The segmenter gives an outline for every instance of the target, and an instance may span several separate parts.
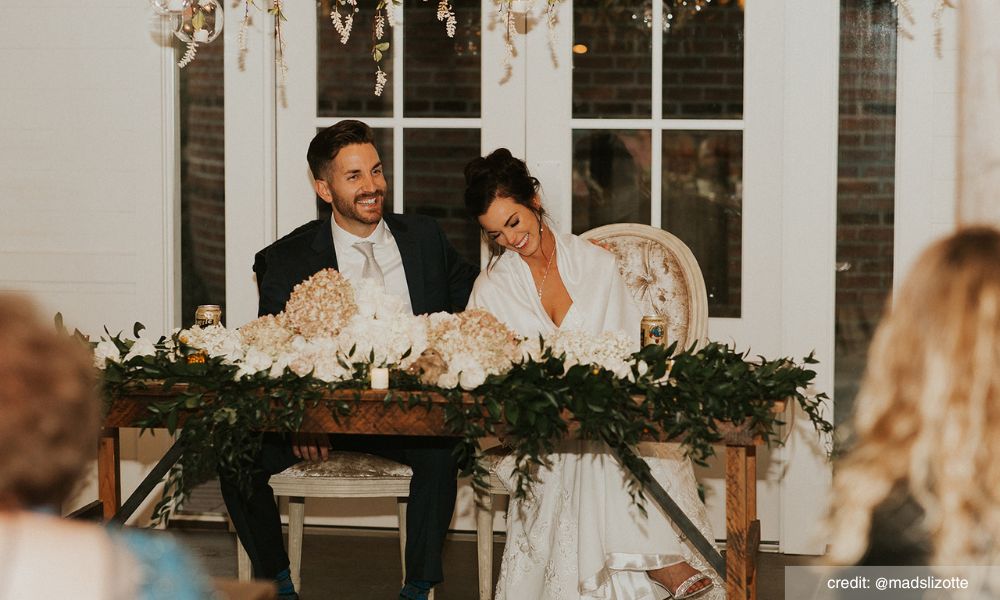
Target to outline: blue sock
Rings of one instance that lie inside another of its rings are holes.
[[[278,595],[291,595],[295,593],[294,586],[290,577],[290,569],[287,568],[279,573],[275,576],[275,582],[278,588]]]
[[[411,580],[406,583],[401,591],[399,596],[400,600],[427,600],[429,592],[433,585],[433,582],[422,580]]]

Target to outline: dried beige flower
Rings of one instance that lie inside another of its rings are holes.
[[[287,303],[283,314],[284,324],[294,332],[308,338],[321,336],[336,337],[358,311],[354,293],[350,284],[340,273],[333,269],[327,269],[318,272],[295,287]]]

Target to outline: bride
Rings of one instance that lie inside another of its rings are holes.
[[[604,443],[569,439],[539,472],[528,499],[512,500],[508,511],[507,536],[496,594],[496,599],[574,599],[631,600],[659,598],[725,598],[722,583],[657,506],[647,503],[648,518],[641,515],[627,491],[624,471]],[[507,149],[498,149],[488,156],[475,159],[466,166],[465,205],[471,216],[477,219],[490,249],[490,263],[476,280],[468,308],[486,309],[518,333],[529,338],[557,330],[576,330],[597,333],[620,330],[638,340],[641,315],[621,277],[612,254],[571,234],[555,234],[547,224],[538,194],[539,183]],[[692,466],[675,445],[656,445],[655,457],[644,456],[656,478],[709,540],[712,536],[703,505],[698,498]],[[512,491],[513,459],[500,463],[496,473]]]

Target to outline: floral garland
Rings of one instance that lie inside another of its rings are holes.
[[[352,402],[328,400],[330,390],[366,390],[371,367],[390,367],[394,390],[415,392],[405,404],[390,390],[385,400],[409,406],[431,403],[430,392],[445,396],[445,421],[452,434],[462,438],[457,450],[465,473],[474,475],[473,484],[484,489],[489,476],[480,463],[479,439],[501,434],[517,458],[517,494],[527,493],[534,470],[575,425],[581,437],[606,441],[634,475],[629,491],[641,498],[641,483],[649,477],[648,466],[631,450],[652,430],[682,441],[693,459],[701,463],[714,452],[712,445],[722,439],[720,423],[744,423],[759,430],[768,441],[776,440],[780,416],[772,413],[770,399],[792,398],[820,432],[833,429],[820,413],[825,396],[805,393],[816,373],[787,359],[751,361],[730,347],[712,343],[697,351],[651,346],[638,350],[635,343],[619,335],[592,336],[577,332],[562,332],[532,340],[521,339],[485,310],[415,316],[405,311],[398,300],[366,282],[355,288],[335,270],[325,270],[296,286],[282,314],[261,317],[235,331],[218,325],[179,330],[154,342],[137,324],[133,339],[108,334],[93,345],[95,365],[102,370],[109,401],[158,379],[168,392],[178,383],[188,384],[184,391],[148,406],[149,415],[136,425],[146,428],[166,426],[187,448],[170,474],[155,516],[163,519],[198,484],[222,472],[247,485],[248,462],[260,446],[260,430],[297,431],[307,408],[325,405],[335,418],[351,414]]]

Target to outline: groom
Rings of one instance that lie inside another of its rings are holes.
[[[332,218],[308,222],[256,254],[254,266],[259,292],[259,315],[275,314],[283,310],[294,286],[322,269],[335,268],[351,281],[370,277],[382,282],[387,293],[398,296],[414,314],[464,310],[478,269],[461,259],[436,222],[427,217],[382,212],[387,186],[371,129],[360,121],[344,120],[316,134],[306,153],[317,195],[332,206]],[[409,465],[413,472],[407,509],[406,582],[400,593],[401,600],[424,599],[433,585],[443,580],[441,550],[455,504],[457,467],[452,453],[454,441],[393,436],[349,436],[304,434],[282,435],[266,434],[249,495],[241,493],[235,482],[222,478],[222,492],[237,534],[250,556],[256,577],[276,580],[281,600],[298,598],[290,581],[288,557],[283,545],[279,514],[267,478],[302,460],[325,460],[331,448],[377,454]]]

